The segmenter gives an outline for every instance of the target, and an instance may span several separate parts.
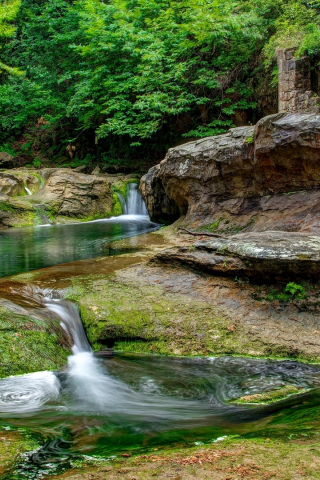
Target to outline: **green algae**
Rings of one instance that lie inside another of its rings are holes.
[[[39,447],[39,443],[29,434],[25,432],[8,429],[8,427],[0,427],[0,474],[1,478],[8,480],[13,478],[13,473],[14,467],[22,454],[36,449]]]
[[[263,404],[267,405],[287,398],[292,395],[296,395],[298,394],[305,393],[307,390],[297,387],[293,385],[288,385],[277,389],[273,390],[259,394],[256,394],[244,396],[238,399],[233,400],[229,403],[238,404]]]
[[[119,216],[123,214],[123,209],[119,199],[116,193],[113,193],[112,197],[113,199],[113,205],[111,213],[111,216]]]
[[[139,184],[139,180],[136,178],[132,178],[130,179],[120,180],[115,183],[112,187],[114,191],[122,195],[122,196],[126,201],[127,197],[128,191],[127,185],[128,187],[128,184],[133,183]]]
[[[0,377],[22,374],[45,370],[53,370],[61,367],[66,364],[70,351],[62,346],[58,331],[49,319],[47,323],[32,316],[19,314],[7,308],[0,306]]]

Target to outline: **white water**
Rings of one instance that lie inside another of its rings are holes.
[[[24,187],[26,192],[28,195],[32,195],[32,193],[26,186]]]
[[[148,213],[146,207],[139,190],[138,185],[134,183],[130,183],[127,187],[128,187],[127,201],[126,203],[127,207],[127,211],[126,213],[130,215],[148,215]]]
[[[145,204],[143,200],[137,184],[133,183],[127,184],[127,199],[126,201],[120,193],[116,193],[122,206],[124,216],[125,215],[129,215],[148,216],[148,212],[146,208]]]
[[[196,402],[171,398],[164,395],[140,392],[136,391],[123,382],[110,375],[104,365],[93,353],[85,334],[77,306],[72,302],[65,300],[55,300],[43,297],[44,306],[60,318],[61,325],[73,340],[72,355],[68,359],[68,369],[62,372],[57,376],[53,373],[47,371],[7,378],[0,381],[0,412],[4,414],[19,414],[23,412],[31,412],[43,409],[45,404],[49,403],[45,408],[63,409],[97,415],[108,415],[112,414],[143,419],[149,418],[161,420],[169,419],[173,420],[198,419],[202,406]],[[65,397],[61,395],[62,390],[67,393],[68,399],[65,403]],[[63,379],[63,390],[58,378]],[[57,405],[57,401],[63,402],[62,406]]]
[[[194,402],[188,402],[177,400],[173,400],[164,396],[146,395],[135,391],[123,382],[110,376],[106,369],[99,359],[95,358],[84,331],[82,322],[76,305],[66,300],[47,300],[45,302],[46,307],[62,319],[61,326],[72,336],[74,344],[72,348],[73,355],[69,357],[68,362],[69,369],[66,382],[74,404],[78,409],[90,413],[131,415],[143,417],[147,413],[153,417],[165,419],[169,417],[173,419],[181,418],[181,407],[185,408],[183,416],[187,414],[188,405],[192,408],[195,418],[199,418]]]

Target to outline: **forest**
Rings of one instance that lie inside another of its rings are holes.
[[[0,150],[17,157],[22,156],[33,166],[49,165],[72,166],[98,164],[108,170],[144,170],[163,158],[167,149],[194,139],[223,133],[233,126],[255,124],[261,117],[277,112],[277,77],[276,48],[299,46],[298,55],[306,51],[315,58],[320,50],[320,0],[93,0],[2,0],[0,4]]]

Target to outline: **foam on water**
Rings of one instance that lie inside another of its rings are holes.
[[[42,408],[45,403],[55,400],[59,397],[60,383],[57,377],[51,372],[45,371],[7,378],[0,380],[0,412],[7,413],[5,412],[15,413],[30,412]]]

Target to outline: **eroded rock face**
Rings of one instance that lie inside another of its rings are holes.
[[[10,197],[18,196],[22,196],[37,192],[41,188],[42,184],[42,178],[38,173],[25,171],[21,170],[16,170],[14,169],[9,172],[0,172],[0,193],[7,195]]]
[[[312,114],[290,114],[282,113],[263,118],[255,127],[243,127],[230,130],[227,134],[203,139],[170,149],[166,157],[158,166],[154,167],[141,179],[141,190],[151,217],[165,213],[167,209],[160,210],[164,199],[176,205],[176,211],[186,214],[185,223],[192,228],[206,227],[208,229],[233,234],[242,231],[258,231],[269,230],[302,231],[312,233],[320,233],[320,115]],[[167,220],[175,221],[178,216],[170,213]]]
[[[310,189],[320,186],[320,114],[279,114],[266,117],[259,121],[255,128],[255,146],[254,157],[255,165],[254,170],[256,182],[259,186],[260,191],[264,194]]]
[[[159,253],[155,256],[156,261],[168,263],[176,262],[183,263],[197,269],[205,270],[219,275],[228,276],[243,275],[257,279],[274,281],[283,279],[292,280],[299,278],[309,278],[318,279],[320,274],[320,237],[306,235],[298,233],[280,232],[255,232],[235,235],[230,237],[196,241],[191,249],[186,247],[171,249]]]
[[[13,168],[16,166],[15,163],[14,157],[6,152],[0,152],[0,168]]]
[[[157,173],[160,168],[158,165],[149,170],[149,172],[145,175],[140,183],[140,190],[143,197],[150,216],[155,221],[161,223],[169,223],[179,218],[184,212],[182,207],[177,205],[174,200],[167,195],[163,186],[162,180],[157,177]]]
[[[76,217],[88,217],[101,215],[112,210],[112,195],[109,182],[104,178],[93,175],[86,175],[67,169],[57,169],[51,173],[44,187],[39,192],[28,199],[31,203],[36,203],[48,205],[56,214],[65,216]]]
[[[12,174],[5,172],[0,175],[0,226],[20,226],[38,224],[39,207],[41,211],[41,215],[46,216],[47,220],[54,223],[56,218],[60,223],[69,219],[93,219],[112,215],[114,208],[114,197],[109,180],[104,176],[87,175],[75,172],[70,169],[42,169],[35,173],[21,170],[13,170]]]

